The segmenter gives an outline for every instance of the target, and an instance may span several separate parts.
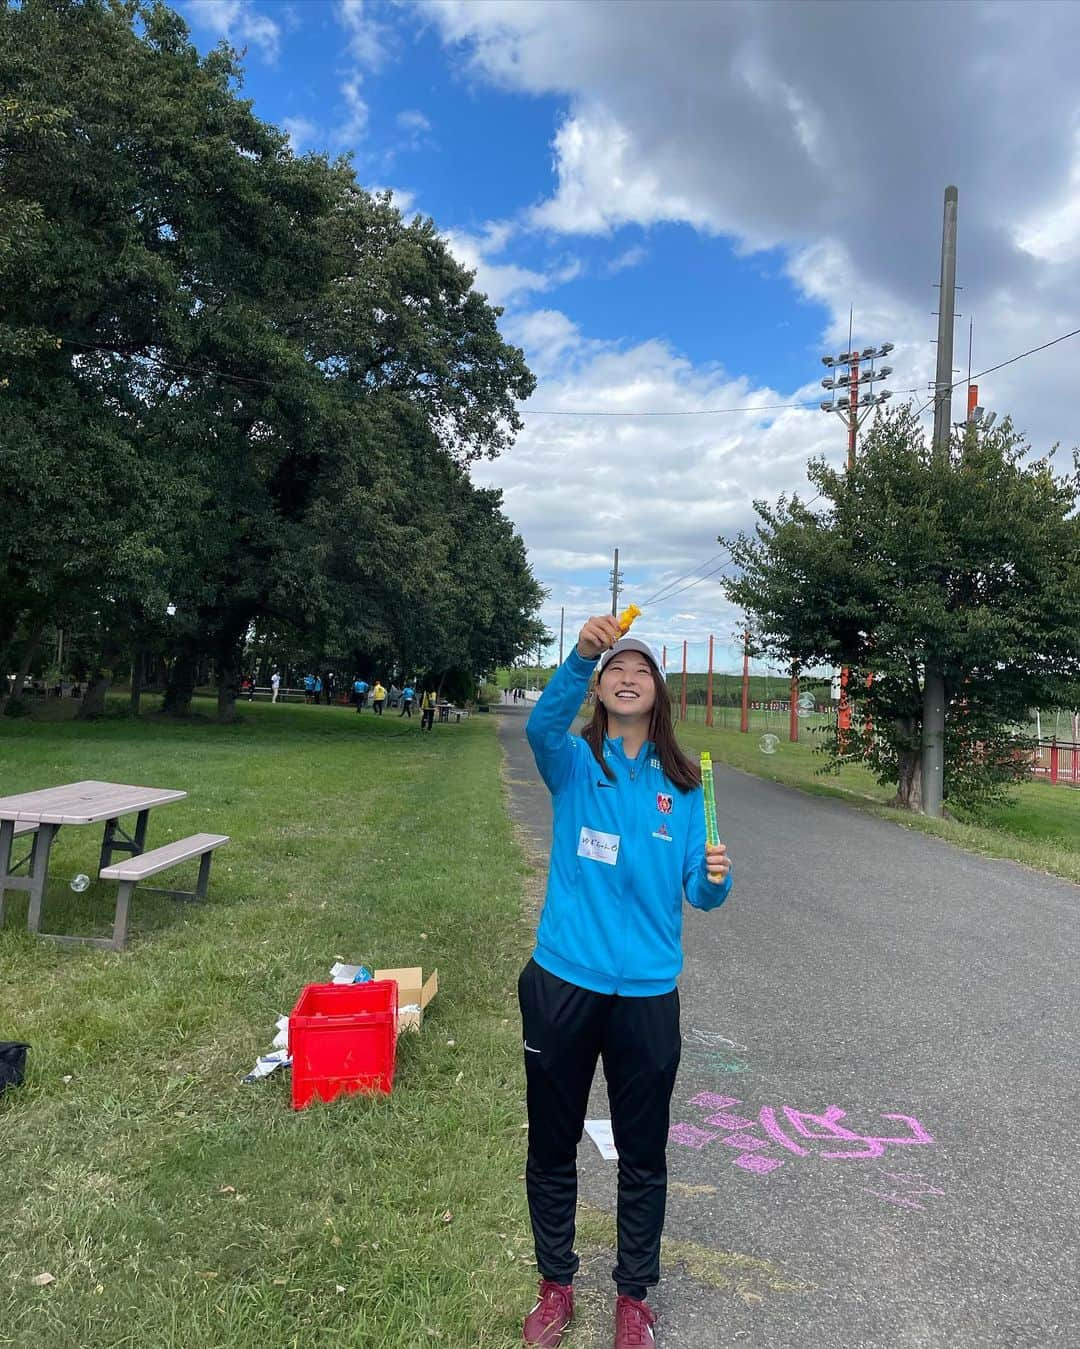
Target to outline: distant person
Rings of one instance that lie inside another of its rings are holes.
[[[305,702],[310,704],[314,698],[316,681],[314,675],[310,673],[304,676],[303,682],[305,693]]]
[[[373,709],[376,715],[382,716],[386,698],[386,690],[380,680],[376,679],[372,692]]]
[[[316,675],[314,680],[313,697],[313,701],[316,705],[321,701],[323,686],[321,676]]]
[[[241,682],[241,694],[246,697],[249,702],[253,700],[255,687],[253,678],[249,675],[244,675]]]
[[[324,678],[324,685],[326,701],[327,705],[332,705],[336,683],[333,671],[327,671]]]
[[[411,720],[413,703],[415,699],[415,690],[413,686],[408,684],[402,689],[401,696],[401,700],[402,708],[399,716],[406,716]]]
[[[421,702],[421,731],[429,730],[433,727],[435,711],[437,703],[437,695],[435,691],[429,690],[423,694]]]
[[[357,676],[353,683],[353,700],[358,714],[362,711],[368,690],[368,685],[363,679]]]
[[[279,697],[281,678],[279,671],[275,670],[272,674],[271,678],[272,698],[272,703],[276,703]]]

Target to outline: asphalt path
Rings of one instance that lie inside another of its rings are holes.
[[[830,800],[716,766],[718,816],[737,871],[732,896],[720,910],[705,915],[684,906],[683,1060],[673,1099],[663,1279],[652,1297],[661,1349],[812,1345],[819,1349],[933,1346],[1026,1349],[1080,1345],[1080,1090],[1077,1083],[1080,1037],[1080,888],[1008,862],[984,858]],[[498,713],[513,815],[539,851],[550,846],[550,802],[523,735],[528,709],[504,708]],[[586,1136],[579,1150],[580,1200],[614,1215],[615,1171]],[[581,1270],[582,1300],[611,1296],[609,1251]],[[609,1115],[600,1071],[589,1114]],[[570,1345],[611,1342],[582,1325]]]

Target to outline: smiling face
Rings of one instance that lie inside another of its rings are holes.
[[[655,672],[652,662],[641,652],[627,651],[618,653],[607,662],[599,679],[598,694],[610,718],[625,719],[651,716],[656,697]]]

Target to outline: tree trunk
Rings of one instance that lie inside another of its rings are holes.
[[[87,721],[92,720],[104,715],[106,708],[106,696],[111,686],[112,678],[112,670],[99,667],[90,680],[76,715],[76,720]]]
[[[4,713],[9,702],[20,699],[30,667],[46,625],[44,617],[32,632],[25,645],[22,659],[9,695],[0,690],[0,716]]]
[[[87,690],[81,702],[76,719],[84,721],[92,720],[105,714],[106,708],[106,696],[111,686],[114,669],[123,652],[115,639],[106,634],[102,641],[98,664],[93,671]]]
[[[235,671],[227,671],[219,670],[219,678],[217,694],[217,700],[218,706],[217,719],[220,724],[233,724],[236,719],[236,702],[237,688]]]
[[[196,661],[194,653],[185,648],[176,653],[168,675],[162,707],[162,711],[173,717],[186,717],[191,715],[191,703],[195,685]]]
[[[219,655],[216,665],[218,709],[217,719],[220,724],[233,724],[236,719],[236,698],[239,690],[240,666],[238,643],[232,643]]]
[[[920,751],[900,751],[898,755],[898,784],[896,796],[890,801],[889,805],[916,813],[922,813],[922,781],[921,766],[922,756]]]
[[[138,716],[140,711],[140,704],[143,687],[146,660],[144,651],[140,648],[135,650],[132,657],[131,676],[130,711],[133,716]]]
[[[0,716],[3,711],[3,704],[6,699],[8,686],[6,672],[9,666],[8,651],[18,629],[19,622],[22,616],[22,610],[0,613]]]

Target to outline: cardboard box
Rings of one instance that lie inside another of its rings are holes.
[[[394,969],[378,969],[373,972],[375,980],[395,980],[398,986],[398,1030],[410,1029],[417,1031],[421,1029],[424,1011],[438,991],[438,972],[434,969],[424,983],[422,967],[405,967]]]
[[[403,967],[394,969],[375,969],[373,976],[375,981],[394,980],[398,986],[398,1030],[407,1029],[420,1030],[424,1011],[438,990],[438,970],[433,970],[425,984],[421,967]],[[330,970],[331,979],[334,984],[351,984],[362,967],[336,962]]]

